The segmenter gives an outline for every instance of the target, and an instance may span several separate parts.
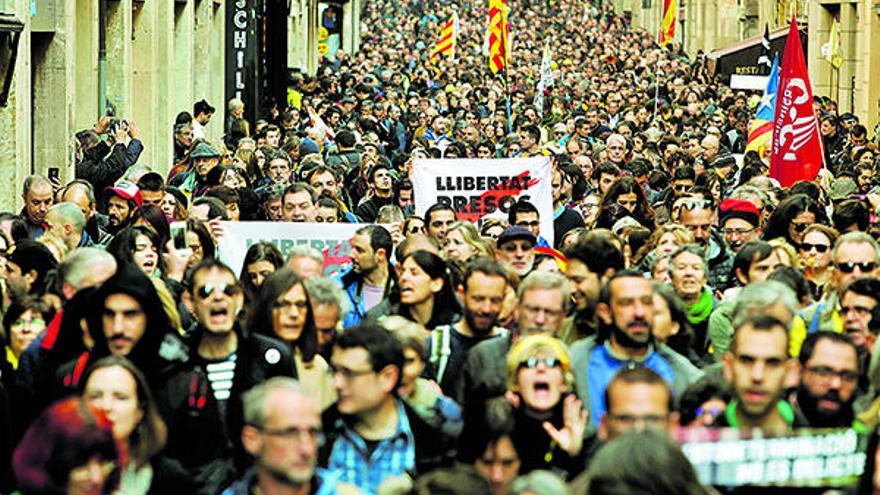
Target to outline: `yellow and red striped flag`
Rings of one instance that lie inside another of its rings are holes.
[[[677,0],[664,0],[661,21],[661,26],[659,34],[659,42],[661,46],[665,46],[674,39],[675,34],[675,30],[677,7]]]
[[[458,18],[456,14],[453,14],[452,16],[443,26],[440,33],[440,38],[435,48],[430,57],[431,61],[441,55],[445,55],[453,59],[455,58],[455,52],[458,30]]]
[[[489,66],[493,73],[496,73],[504,68],[507,64],[509,58],[508,47],[507,9],[506,0],[489,0],[489,22],[488,26],[489,40]]]

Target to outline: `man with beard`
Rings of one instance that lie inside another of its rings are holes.
[[[390,294],[396,283],[395,271],[390,263],[393,251],[393,242],[390,234],[384,227],[377,225],[369,225],[358,229],[350,242],[351,246],[352,267],[350,271],[343,275],[340,280],[340,285],[347,295],[350,303],[350,309],[344,320],[343,328],[349,328],[359,324],[369,310],[377,305]]]
[[[812,427],[825,428],[853,427],[854,416],[853,403],[856,398],[858,381],[860,376],[859,369],[858,351],[852,340],[848,336],[829,332],[817,332],[810,335],[803,344],[799,358],[801,369],[801,377],[797,392],[790,400],[797,414],[804,422]]]
[[[107,229],[110,234],[114,235],[127,225],[129,219],[135,210],[143,205],[143,200],[140,190],[135,184],[124,180],[119,182],[114,186],[108,188],[107,209],[108,220]]]
[[[464,310],[462,319],[453,324],[435,328],[428,340],[429,357],[423,376],[436,380],[446,395],[451,395],[454,391],[461,367],[469,350],[482,341],[497,335],[505,334],[506,330],[497,326],[507,286],[506,272],[497,261],[481,257],[474,260],[468,264],[459,291]]]
[[[603,285],[596,311],[600,321],[599,334],[577,342],[571,347],[572,365],[576,381],[576,389],[578,397],[589,397],[590,419],[596,427],[607,410],[604,398],[607,386],[618,371],[623,368],[644,366],[654,371],[670,384],[676,395],[680,394],[692,383],[702,376],[702,372],[684,357],[664,345],[654,346],[652,328],[654,317],[652,283],[636,271],[624,270],[616,273]]]
[[[199,493],[217,493],[226,481],[226,474],[231,463],[230,450],[224,435],[218,433],[224,428],[217,402],[210,390],[210,382],[201,369],[191,361],[189,350],[171,323],[158,293],[150,279],[134,264],[123,264],[98,290],[91,303],[96,308],[86,316],[89,334],[94,343],[91,349],[59,368],[57,372],[58,387],[53,390],[73,391],[79,387],[85,369],[97,360],[109,355],[129,358],[145,374],[161,414],[168,426],[168,442],[163,453],[177,461],[194,476],[200,487]]]
[[[343,487],[337,484],[338,474],[317,468],[318,449],[322,433],[321,417],[316,401],[293,378],[277,377],[263,382],[251,389],[243,396],[245,425],[241,431],[241,439],[248,454],[254,457],[255,466],[223,492],[223,495],[249,495],[255,493],[271,494],[276,493],[327,495],[342,493]]]
[[[595,308],[599,298],[599,289],[616,271],[624,269],[624,256],[608,237],[589,233],[564,252],[568,262],[565,274],[571,283],[573,291],[572,296],[576,313],[567,319],[557,336],[569,345],[579,339],[596,333],[597,325],[595,314]]]
[[[731,385],[734,398],[722,414],[717,417],[714,426],[750,429],[759,428],[764,434],[783,433],[797,426],[807,426],[799,423],[791,405],[780,397],[788,378],[797,371],[797,362],[788,356],[788,331],[784,323],[769,315],[759,314],[744,319],[736,328],[729,351],[724,355],[723,362],[724,379]]]
[[[557,273],[537,271],[522,280],[517,290],[516,328],[511,332],[480,342],[468,352],[462,365],[452,398],[462,405],[462,410],[469,416],[478,417],[483,404],[489,399],[502,396],[507,388],[506,355],[518,338],[538,334],[555,335],[563,323],[571,297],[571,288],[566,278]]]

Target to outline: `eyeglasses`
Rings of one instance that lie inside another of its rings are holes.
[[[808,252],[814,249],[819,253],[823,253],[827,252],[830,248],[830,246],[826,244],[815,244],[803,242],[800,246],[800,249],[805,252]]]
[[[340,376],[346,381],[350,381],[358,377],[370,374],[374,374],[377,372],[373,369],[361,370],[354,370],[340,366],[338,367],[331,364],[330,367],[331,373],[333,377]]]
[[[843,316],[847,315],[852,312],[854,312],[860,315],[864,316],[868,315],[872,313],[872,309],[862,306],[852,305],[854,306],[841,306],[839,313]]]
[[[546,369],[550,369],[558,367],[561,367],[561,361],[554,357],[548,357],[540,358],[536,356],[533,356],[519,363],[518,369],[528,368],[529,369],[534,369],[538,368],[539,364],[543,363]]]
[[[804,222],[798,223],[793,222],[792,221],[791,226],[794,231],[798,233],[801,233],[812,223],[808,222]]]
[[[740,229],[728,228],[722,229],[723,234],[726,236],[736,236],[741,237],[752,233],[755,229],[754,227],[752,228],[744,228]]]
[[[515,225],[524,227],[529,228],[536,228],[540,226],[540,222],[537,220],[529,222],[524,221],[522,222],[517,222]]]
[[[689,198],[681,201],[679,204],[680,207],[688,210],[701,209],[709,209],[713,208],[713,204],[711,200],[693,198]]]
[[[699,417],[708,416],[715,418],[719,416],[723,412],[724,408],[716,407],[712,407],[708,408],[698,407],[695,411],[695,416],[699,418]]]
[[[825,366],[816,366],[814,367],[807,367],[806,370],[823,380],[832,380],[836,377],[840,379],[842,383],[851,384],[856,383],[860,375],[856,372],[850,371],[837,371]]]
[[[231,297],[237,294],[239,289],[236,285],[228,284],[217,284],[219,285],[206,284],[196,290],[196,294],[199,298],[204,299],[211,297],[214,294],[215,290],[218,290],[227,296]]]
[[[319,446],[324,444],[324,436],[320,429],[316,428],[300,428],[294,427],[282,429],[274,429],[264,428],[254,425],[250,425],[258,430],[263,434],[269,436],[274,436],[286,441],[307,441],[316,442]]]
[[[877,262],[845,262],[841,263],[835,262],[836,269],[842,272],[847,274],[851,273],[858,267],[859,271],[863,273],[871,272],[875,270],[877,266]]]

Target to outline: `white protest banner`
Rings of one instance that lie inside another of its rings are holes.
[[[252,245],[259,242],[268,242],[274,244],[286,258],[289,250],[295,246],[306,244],[324,253],[324,276],[340,272],[350,264],[351,247],[349,241],[358,229],[368,224],[332,223],[261,222],[221,222],[224,233],[218,243],[218,258],[229,266],[238,274],[241,270],[247,250]]]
[[[456,213],[457,219],[478,224],[482,219],[494,217],[506,219],[510,208],[518,199],[527,200],[537,208],[540,218],[540,236],[553,243],[553,222],[551,165],[548,156],[529,158],[495,159],[418,159],[414,161],[413,176],[415,207],[417,214],[422,215],[433,204],[439,202],[449,205]]]
[[[683,428],[678,430],[678,440],[686,457],[690,460],[701,482],[707,485],[731,487],[749,486],[754,487],[844,487],[853,485],[865,471],[867,459],[866,447],[868,438],[852,429],[828,429],[798,428],[784,436],[766,437],[751,434],[751,430],[728,428]]]

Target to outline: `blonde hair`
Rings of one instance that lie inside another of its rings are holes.
[[[784,237],[778,237],[767,242],[773,247],[773,251],[781,251],[789,258],[790,266],[799,270],[803,270],[802,261],[798,255],[797,250],[786,241]]]
[[[509,352],[507,359],[507,369],[508,375],[507,388],[511,391],[518,391],[518,372],[520,365],[529,359],[543,353],[548,353],[560,361],[563,374],[564,383],[570,388],[574,382],[574,377],[571,371],[571,359],[565,344],[560,340],[552,336],[544,334],[539,334],[520,338]]]
[[[693,233],[686,227],[680,224],[676,224],[665,224],[656,229],[650,238],[649,244],[652,250],[657,246],[664,235],[670,233],[674,236],[679,243],[679,245],[691,244],[695,243],[695,239]]]
[[[447,237],[449,232],[456,231],[460,232],[466,244],[472,248],[475,252],[472,257],[483,256],[489,257],[494,259],[495,255],[494,251],[481,237],[474,224],[458,221],[451,224],[447,231]]]

